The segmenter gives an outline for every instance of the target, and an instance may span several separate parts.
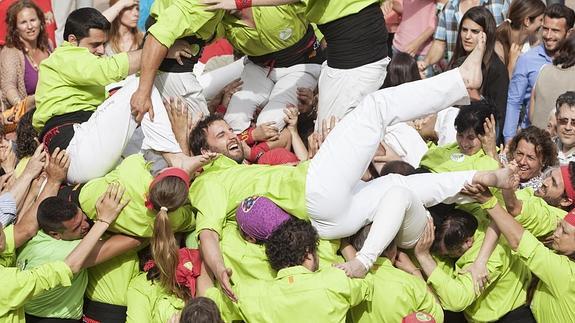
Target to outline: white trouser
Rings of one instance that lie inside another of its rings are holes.
[[[74,135],[67,149],[71,162],[68,172],[68,183],[84,183],[91,179],[103,176],[116,166],[121,157],[122,152],[137,127],[137,123],[131,114],[130,100],[132,95],[137,90],[139,79],[137,78],[126,83],[126,85],[101,104],[87,122],[74,125]],[[181,150],[172,131],[168,116],[158,91],[154,88],[151,96],[154,112],[154,122],[152,122],[147,113],[141,123],[141,126],[145,137],[141,149],[152,149],[160,152],[179,153]]]
[[[377,205],[383,206],[382,199],[385,191],[380,186],[387,186],[385,177],[363,185],[358,184],[384,135],[387,126],[421,117],[438,111],[455,104],[469,104],[468,93],[457,68],[429,79],[402,84],[397,87],[384,89],[370,94],[333,129],[314,158],[310,162],[306,182],[306,202],[311,221],[322,238],[339,238],[351,235],[372,219],[374,224],[367,240],[377,239],[378,243],[368,243],[358,254],[363,263],[369,267],[396,235],[403,221],[406,209],[412,209],[415,204],[410,202],[397,209],[383,210],[379,211]],[[423,182],[410,185],[408,189],[417,189],[414,193],[421,203],[428,204],[456,194],[473,173],[448,174],[454,176],[455,186],[451,181],[445,186],[442,174],[432,174],[427,176]],[[368,204],[357,205],[359,196]],[[377,187],[378,189],[364,191],[365,187]],[[439,180],[432,181],[433,176]],[[380,232],[381,228],[387,229]]]
[[[320,77],[319,78],[319,87],[318,110],[316,124],[316,129],[321,129],[321,121],[335,115],[338,119],[342,118],[360,103],[365,96],[378,90],[384,82],[387,72],[387,66],[391,60],[388,56],[378,61],[358,67],[350,69],[340,69],[329,67],[327,61],[323,63]]]
[[[244,59],[239,59],[230,64],[211,71],[202,73],[198,78],[198,83],[202,86],[205,99],[210,100],[222,91],[224,87],[236,79],[240,78],[244,67]]]
[[[162,97],[166,99],[171,97],[174,98],[179,97],[183,98],[186,102],[190,111],[194,114],[204,113],[202,114],[205,116],[209,115],[206,100],[204,97],[202,87],[193,72],[179,73],[160,72],[155,78],[154,84],[160,93]]]
[[[242,90],[235,93],[230,101],[226,114],[224,118],[236,133],[240,133],[249,127],[255,111],[258,107],[264,106],[258,118],[257,124],[273,121],[280,131],[285,127],[284,119],[285,115],[283,111],[288,103],[297,106],[297,87],[315,88],[321,71],[321,66],[317,64],[300,64],[285,68],[270,68],[260,66],[246,59],[241,78],[243,82]]]

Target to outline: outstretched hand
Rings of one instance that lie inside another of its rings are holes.
[[[115,182],[108,185],[106,192],[98,199],[96,203],[97,219],[109,224],[113,223],[119,214],[123,209],[129,202],[129,199],[122,201],[123,193],[124,195],[125,189],[118,183]]]

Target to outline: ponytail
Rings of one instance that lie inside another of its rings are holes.
[[[504,54],[504,64],[507,66],[509,63],[509,54],[511,46],[511,35],[512,27],[511,22],[508,18],[497,27],[496,34],[496,40],[499,41],[503,48]]]
[[[154,228],[151,240],[151,249],[152,255],[159,272],[159,278],[160,284],[170,292],[183,299],[187,299],[186,295],[179,287],[176,281],[176,270],[178,263],[178,259],[179,255],[178,250],[178,246],[172,229],[169,220],[166,207],[161,207],[155,218]]]

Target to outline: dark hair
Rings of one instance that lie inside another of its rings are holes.
[[[387,67],[387,74],[381,89],[386,88],[397,86],[404,83],[420,80],[421,78],[417,64],[416,60],[413,57],[406,53],[401,52],[394,55]]]
[[[85,8],[81,8],[74,11],[69,15],[66,21],[63,36],[64,40],[67,41],[70,35],[74,35],[78,41],[89,36],[90,29],[98,29],[106,32],[110,30],[111,26],[110,22],[96,9],[87,7]]]
[[[545,12],[545,16],[554,19],[560,19],[562,18],[566,20],[566,30],[573,28],[575,21],[575,14],[574,10],[564,5],[556,3],[547,7]]]
[[[180,318],[180,323],[223,323],[220,313],[219,309],[214,301],[208,298],[204,297],[196,297],[198,298],[191,299],[186,305],[182,311]]]
[[[265,243],[265,249],[268,260],[271,266],[274,270],[278,271],[284,268],[295,266],[302,265],[308,253],[316,254],[319,240],[318,235],[316,231],[309,222],[296,218],[291,218],[276,229]]]
[[[442,205],[441,207],[429,209],[433,219],[435,227],[435,239],[431,249],[437,252],[442,244],[446,250],[450,252],[459,250],[462,246],[466,239],[473,237],[478,226],[478,221],[474,216],[466,212],[451,206]]]
[[[559,96],[556,101],[556,115],[558,115],[560,111],[561,106],[565,104],[571,107],[575,107],[575,91],[567,91]]]
[[[38,132],[33,128],[32,124],[32,120],[35,109],[35,107],[25,113],[19,121],[16,130],[16,146],[15,153],[18,160],[28,156],[32,156],[38,146],[38,142],[36,140],[38,137]]]
[[[46,234],[51,231],[60,232],[65,228],[62,222],[72,219],[78,213],[78,207],[74,204],[62,198],[53,196],[45,199],[39,204],[37,214],[37,219],[40,230],[41,228]]]
[[[24,9],[28,8],[33,9],[36,13],[40,22],[40,28],[37,43],[37,48],[43,51],[47,51],[50,47],[47,33],[46,32],[46,23],[44,14],[40,8],[31,0],[21,0],[13,3],[8,9],[5,20],[7,28],[8,28],[6,38],[6,46],[16,48],[20,50],[24,50],[24,45],[20,39],[17,28],[17,15]]]
[[[404,161],[400,160],[395,160],[387,162],[386,162],[384,166],[382,168],[380,174],[380,176],[384,176],[390,174],[400,174],[405,176],[413,174],[415,172],[415,168],[410,164]]]
[[[484,135],[485,131],[483,126],[485,119],[490,117],[490,115],[494,113],[494,106],[486,100],[474,102],[467,106],[461,107],[459,112],[454,122],[455,128],[458,133],[462,133],[468,130],[474,130],[477,135]]]
[[[546,8],[544,3],[540,0],[524,0],[520,1],[512,1],[508,11],[507,19],[497,27],[496,38],[502,45],[504,52],[504,62],[507,66],[509,62],[509,52],[512,44],[511,35],[512,30],[519,30],[522,28],[525,18],[529,18],[530,22],[533,22],[536,18],[544,13]]]
[[[561,68],[566,69],[571,67],[575,65],[575,34],[565,38],[559,47],[553,58],[553,65],[560,65]]]
[[[359,231],[349,238],[349,242],[354,248],[357,251],[361,250],[368,236],[372,226],[372,224],[368,224],[360,229]],[[387,251],[391,249],[396,247],[396,245],[395,241],[392,241],[382,253],[383,255]]]
[[[456,42],[452,56],[447,69],[452,69],[460,65],[461,61],[460,59],[468,55],[464,50],[461,38],[461,34],[463,23],[466,19],[468,19],[476,23],[482,27],[486,35],[485,51],[483,56],[482,65],[482,69],[483,75],[486,75],[493,58],[496,38],[495,31],[496,33],[496,23],[492,13],[484,6],[476,6],[469,9],[463,16],[459,24]]]
[[[193,155],[201,155],[201,149],[210,149],[207,140],[207,132],[210,125],[217,121],[224,121],[223,116],[216,114],[211,114],[202,120],[198,122],[196,126],[191,130],[189,137],[189,148]]]
[[[550,166],[558,165],[557,150],[555,143],[552,140],[548,132],[535,126],[530,126],[524,129],[523,129],[513,138],[509,144],[509,153],[508,158],[511,160],[519,142],[523,140],[534,145],[537,157],[541,159],[543,168]]]

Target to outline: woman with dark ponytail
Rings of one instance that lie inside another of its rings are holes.
[[[521,53],[522,46],[530,39],[534,37],[541,27],[543,20],[543,16],[546,8],[544,3],[540,0],[522,0],[520,1],[513,1],[510,6],[507,19],[497,27],[496,37],[497,39],[495,51],[499,57],[506,65],[509,77],[511,78],[517,60]]]

